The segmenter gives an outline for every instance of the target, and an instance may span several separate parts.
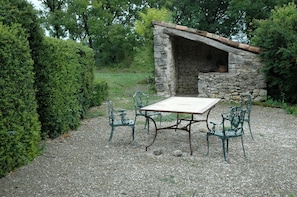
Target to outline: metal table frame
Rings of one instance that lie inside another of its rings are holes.
[[[145,116],[152,121],[155,126],[155,133],[153,141],[146,147],[146,152],[155,141],[159,130],[170,129],[179,130],[183,130],[188,132],[189,136],[190,154],[193,154],[191,142],[191,125],[198,122],[206,122],[206,125],[209,131],[210,129],[208,123],[208,119],[210,112],[220,100],[216,98],[209,98],[187,97],[171,97],[151,105],[146,106],[140,109],[146,113],[149,112],[158,112],[177,113],[177,119],[175,124],[170,126],[162,127],[158,128],[156,123],[154,119],[149,116]],[[203,115],[207,112],[205,119],[194,119],[194,115]],[[187,119],[183,118],[179,118],[179,114],[190,114],[191,118]],[[180,127],[182,122],[186,122],[186,125]]]

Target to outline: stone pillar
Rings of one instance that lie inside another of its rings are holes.
[[[155,83],[156,90],[158,95],[164,96],[168,96],[175,95],[176,82],[175,75],[175,67],[173,55],[172,43],[169,35],[163,33],[164,28],[157,26],[156,26],[154,30],[154,50],[155,72]]]

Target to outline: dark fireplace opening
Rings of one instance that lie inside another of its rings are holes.
[[[210,72],[222,72],[220,73],[228,72],[228,52],[221,50],[198,41],[191,40],[181,37],[176,36],[171,38],[173,45],[173,55],[175,64],[177,83],[176,93],[181,94],[198,94],[198,85],[197,81],[199,72],[207,73]]]

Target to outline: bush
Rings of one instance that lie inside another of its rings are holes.
[[[93,52],[87,47],[85,47],[73,41],[68,41],[51,38],[46,38],[42,49],[43,53],[41,64],[42,64],[37,73],[38,82],[37,85],[38,90],[37,94],[38,104],[38,111],[42,125],[42,136],[47,137],[54,138],[72,129],[76,129],[80,123],[80,119],[84,112],[90,105],[90,101],[89,101],[92,89],[94,60]]]
[[[108,96],[108,86],[106,81],[100,81],[102,82],[97,82],[94,86],[91,99],[91,106],[100,106],[104,100],[106,100]]]
[[[0,21],[5,25],[10,26],[17,23],[22,25],[22,27],[27,35],[28,33],[28,38],[29,44],[31,51],[31,57],[34,62],[34,68],[39,68],[39,57],[42,56],[43,51],[39,50],[43,41],[44,33],[40,25],[40,22],[36,11],[31,4],[29,4],[27,0],[0,0]]]
[[[263,49],[263,51],[260,55],[261,59],[265,62],[265,66],[263,70],[265,72],[268,86],[268,94],[274,99],[282,102],[297,103],[297,93],[296,95],[297,83],[296,79],[297,71],[297,9],[295,3],[290,3],[282,7],[277,7],[271,12],[271,16],[266,20],[262,20],[256,21],[257,28],[254,33],[254,37],[252,40],[253,44],[257,45]]]
[[[30,54],[29,44],[27,40],[27,36],[20,25],[4,26],[0,23],[0,87],[1,91],[0,104],[0,177],[22,165],[26,164],[37,156],[40,151],[39,142],[40,144],[40,123],[38,119],[37,109],[37,105],[35,97],[34,82],[33,63]]]
[[[82,68],[81,73],[80,79],[81,79],[80,85],[81,85],[79,92],[78,99],[81,106],[81,107],[80,115],[82,119],[85,115],[87,111],[92,105],[92,100],[94,77],[94,68],[95,66],[94,53],[92,49],[88,47],[80,45],[78,45],[77,48],[78,57],[78,61]]]

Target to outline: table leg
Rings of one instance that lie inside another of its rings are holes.
[[[210,127],[209,129],[208,120],[210,112],[214,107],[213,107],[209,109],[207,113],[206,119],[205,122],[206,120],[206,125],[209,131],[211,131]]]
[[[146,147],[146,152],[148,148],[154,143],[157,136],[158,129],[155,121],[152,117],[148,116],[145,117],[151,119],[155,126],[155,133],[153,141],[151,142],[152,143],[147,146]]]
[[[194,116],[192,113],[191,117],[190,124],[189,122],[188,129],[185,129],[188,131],[189,135],[189,139],[190,151],[190,155],[192,155],[193,151],[192,152],[191,138],[191,129],[192,121],[194,120]]]

